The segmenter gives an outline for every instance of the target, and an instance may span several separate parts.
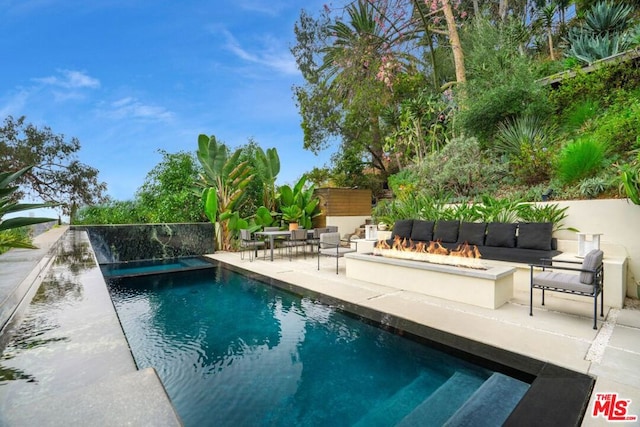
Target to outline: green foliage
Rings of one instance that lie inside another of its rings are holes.
[[[270,148],[265,152],[259,146],[256,152],[256,156],[262,167],[263,174],[262,178],[263,188],[263,206],[271,210],[275,210],[277,201],[275,183],[280,170],[280,160],[276,148]]]
[[[313,195],[314,189],[313,185],[305,188],[307,180],[304,175],[292,188],[286,185],[279,187],[278,195],[279,209],[282,214],[283,220],[288,223],[295,222],[299,223],[300,228],[312,229],[312,220],[320,214],[319,199]]]
[[[627,197],[636,205],[640,205],[640,150],[636,151],[637,156],[635,160],[629,163],[620,165],[619,168],[621,185]]]
[[[143,184],[136,194],[144,218],[146,223],[164,223],[197,222],[205,220],[202,209],[202,203],[195,190],[195,186],[201,171],[193,154],[185,152],[169,153],[163,150],[158,150],[162,157],[162,161],[148,173]]]
[[[483,143],[490,141],[497,130],[498,124],[514,117],[529,115],[545,117],[550,111],[546,95],[540,85],[536,82],[535,67],[529,57],[520,54],[519,50],[520,38],[514,36],[513,26],[519,27],[520,23],[510,21],[505,24],[500,24],[484,19],[476,19],[467,29],[463,38],[468,79],[464,92],[464,98],[459,101],[466,107],[460,110],[456,117],[457,121],[467,135],[475,136]]]
[[[594,119],[600,112],[599,103],[590,99],[576,102],[569,110],[565,112],[564,119],[564,126],[566,130],[571,131],[580,129]]]
[[[623,155],[628,151],[633,149],[637,138],[640,133],[640,101],[636,97],[629,96],[629,98],[623,96],[618,103],[610,108],[594,122],[592,137],[603,144],[608,153]],[[638,96],[638,91],[635,91],[635,95]]]
[[[99,205],[86,206],[79,209],[74,220],[75,224],[89,225],[114,224],[138,224],[147,222],[144,211],[144,207],[140,205],[139,201],[120,201],[109,200]]]
[[[556,173],[559,179],[565,184],[569,184],[594,175],[601,170],[603,164],[605,149],[603,145],[597,141],[591,138],[583,138],[567,145],[563,148],[557,160],[557,166]]]
[[[247,161],[241,161],[240,157],[243,152],[239,149],[229,156],[229,151],[225,144],[218,142],[215,137],[201,134],[198,138],[198,147],[197,156],[205,172],[202,176],[199,185],[203,188],[215,188],[217,199],[218,216],[221,226],[221,249],[226,250],[232,249],[232,242],[237,228],[239,215],[236,215],[240,208],[245,195],[244,190],[251,181],[254,175]]]
[[[49,203],[29,204],[17,203],[12,196],[18,189],[17,183],[21,177],[30,171],[32,167],[28,166],[16,172],[0,172],[0,234],[0,247],[9,248],[36,248],[31,244],[29,239],[25,239],[23,233],[14,232],[8,233],[7,231],[41,223],[54,221],[56,219],[37,217],[15,217],[7,219],[2,219],[6,215],[27,210],[56,206]]]
[[[625,33],[631,23],[631,17],[632,7],[623,3],[615,3],[608,1],[600,1],[585,13],[583,26],[571,28],[566,38],[569,47],[564,54],[587,64],[626,51],[631,45],[631,38]]]
[[[630,91],[640,87],[640,66],[631,66],[627,61],[614,64],[604,64],[594,71],[587,73],[578,70],[573,78],[563,80],[561,84],[549,93],[549,98],[554,109],[558,113],[557,118],[563,118],[564,111],[571,111],[576,103],[588,100],[597,100],[601,108],[606,108],[618,100],[620,90]]]
[[[570,227],[564,227],[564,221],[567,215],[568,206],[561,208],[556,204],[541,204],[519,203],[516,208],[518,219],[523,222],[549,222],[553,223],[553,232],[563,230],[578,231],[577,229]]]
[[[24,248],[26,249],[33,248],[29,227],[20,227],[7,230],[0,231],[0,254],[4,253],[13,248]]]
[[[76,158],[81,147],[78,139],[65,140],[64,135],[56,134],[48,127],[38,128],[34,125],[25,123],[25,116],[15,119],[9,115],[0,127],[0,171],[30,169],[19,178],[20,189],[16,190],[15,196],[18,200],[26,193],[61,207],[63,212],[74,218],[77,206],[95,204],[105,201],[104,193],[106,189],[106,184],[98,180],[98,170],[82,163]]]
[[[552,146],[555,130],[550,126],[539,116],[521,116],[504,122],[499,123],[495,141],[492,148],[499,153],[504,154],[510,157],[516,157],[520,156],[523,145],[547,147]]]
[[[484,194],[480,203],[470,203],[450,204],[449,200],[429,197],[420,194],[413,198],[389,200],[382,201],[374,208],[372,216],[375,222],[382,222],[392,226],[398,219],[450,220],[457,219],[462,221],[483,222],[552,222],[554,226],[554,231],[565,230],[564,223],[568,207],[561,208],[556,204],[534,204],[511,198],[496,198]],[[568,228],[574,231],[578,230]]]
[[[476,138],[459,137],[451,140],[441,151],[430,154],[425,162],[418,166],[421,179],[419,184],[421,188],[433,195],[449,193],[457,198],[477,195],[482,192],[501,176],[503,172],[497,164],[493,163],[486,158],[480,148],[480,144]]]
[[[579,185],[579,188],[582,195],[588,198],[594,198],[606,191],[608,187],[607,181],[602,177],[596,176],[598,177],[587,178],[582,180]]]

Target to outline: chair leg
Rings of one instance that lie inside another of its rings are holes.
[[[531,316],[533,315],[532,311],[533,297],[533,286],[530,286],[530,311],[529,315]]]
[[[599,293],[595,292],[594,299],[594,309],[593,313],[594,317],[593,318],[594,322],[593,329],[596,330],[597,330],[597,298],[598,294]]]

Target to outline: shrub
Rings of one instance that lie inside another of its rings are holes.
[[[482,154],[478,140],[474,138],[459,137],[452,140],[441,150],[430,155],[420,167],[422,187],[429,189],[430,194],[435,195],[450,193],[455,197],[467,197],[479,194],[493,181],[505,174],[505,170],[501,165],[493,163]]]
[[[594,198],[606,191],[608,187],[608,183],[604,178],[600,177],[594,177],[590,178],[587,178],[581,181],[579,187],[582,195],[588,198]]]
[[[566,130],[571,131],[582,128],[587,123],[595,118],[600,113],[599,102],[589,99],[579,101],[570,108],[564,115],[564,123]]]
[[[594,139],[601,142],[610,154],[618,154],[622,155],[634,148],[638,135],[640,135],[640,101],[635,100],[630,104],[622,102],[611,108],[594,123],[595,127],[593,135]]]
[[[604,146],[592,138],[583,138],[564,147],[558,158],[556,173],[563,184],[570,184],[579,180],[592,176],[599,171],[602,166],[605,152]]]

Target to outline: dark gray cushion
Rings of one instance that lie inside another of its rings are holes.
[[[519,223],[518,226],[517,247],[525,249],[552,250],[551,244],[553,223],[547,222],[545,223]]]
[[[581,268],[581,269],[586,270],[595,270],[602,264],[603,260],[603,251],[598,249],[594,249],[585,255]],[[593,273],[587,272],[580,272],[580,282],[584,284],[593,284]]]
[[[447,221],[437,221],[435,224],[434,239],[435,241],[450,242],[457,242],[459,226],[460,226],[460,222],[456,220],[449,220]]]
[[[486,223],[462,222],[459,229],[458,242],[461,243],[467,242],[470,245],[475,245],[480,246],[484,245],[486,228]]]
[[[434,221],[414,220],[411,235],[411,239],[414,241],[422,241],[427,242],[433,240],[433,230],[435,222]]]
[[[485,242],[485,246],[505,247],[512,248],[516,246],[516,232],[517,224],[513,223],[500,223],[494,222],[488,224]]]
[[[412,227],[414,220],[411,219],[407,220],[397,220],[394,225],[392,234],[392,238],[397,236],[401,238],[407,238],[407,239],[411,237]]]

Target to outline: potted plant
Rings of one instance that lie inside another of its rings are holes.
[[[285,222],[289,224],[289,230],[293,230],[298,228],[299,222],[303,215],[303,210],[297,205],[292,205],[288,206],[284,206],[281,208],[282,214],[282,218]]]

